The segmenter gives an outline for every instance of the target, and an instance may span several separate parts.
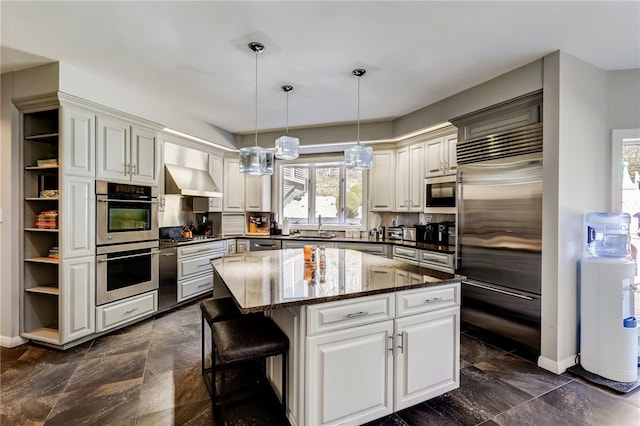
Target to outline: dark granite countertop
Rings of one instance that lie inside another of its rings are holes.
[[[219,279],[227,287],[243,313],[259,312],[271,309],[321,303],[413,288],[426,287],[461,282],[462,276],[420,267],[401,261],[372,255],[355,250],[326,248],[326,267],[322,270],[317,259],[315,268],[304,262],[303,248],[255,252],[222,257],[211,261],[214,268],[214,285],[219,285]]]
[[[373,240],[365,238],[348,238],[339,236],[329,239],[303,235],[299,236],[286,236],[278,235],[256,236],[227,236],[221,235],[208,238],[196,239],[178,242],[161,242],[160,247],[178,246],[190,244],[196,244],[210,242],[219,240],[236,239],[258,239],[262,238],[267,239],[287,240],[296,241],[313,241],[319,245],[335,242],[346,243],[385,244],[408,247],[450,254],[455,254],[455,246],[431,244],[419,243],[410,241],[381,239]]]

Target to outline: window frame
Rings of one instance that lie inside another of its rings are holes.
[[[315,176],[316,164],[319,167],[340,167],[340,179],[341,185],[339,205],[345,206],[346,198],[346,170],[343,156],[302,156],[292,160],[277,160],[276,164],[275,183],[276,185],[275,198],[276,209],[280,223],[284,219],[283,214],[282,191],[282,179],[284,166],[300,166],[307,165],[312,166],[313,173],[310,176],[311,185],[315,180]],[[323,229],[338,231],[350,229],[364,230],[367,228],[368,212],[368,172],[363,170],[362,173],[362,218],[360,224],[351,224],[344,220],[344,207],[341,210],[338,214],[342,221],[341,223],[335,223],[323,222]],[[290,223],[290,228],[300,230],[313,230],[317,229],[317,217],[311,217],[312,222],[308,223]],[[315,211],[315,189],[313,193],[309,198],[309,207],[310,211]],[[310,219],[310,213],[306,216]]]

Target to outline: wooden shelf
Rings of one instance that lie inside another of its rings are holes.
[[[54,143],[57,143],[57,139],[59,135],[60,134],[56,132],[54,133],[39,134],[37,135],[25,136],[25,140],[28,141],[42,141]]]
[[[59,229],[57,228],[35,228],[31,227],[33,228],[25,228],[24,231],[35,232],[51,232],[55,233],[59,232]]]
[[[39,341],[54,344],[60,344],[60,333],[58,329],[46,327],[42,327],[29,331],[23,332],[22,337]]]
[[[59,197],[52,197],[48,198],[44,197],[25,197],[25,201],[58,201],[59,199]]]
[[[55,286],[51,285],[53,286],[38,286],[25,289],[26,292],[44,294],[59,296],[59,288]]]
[[[59,259],[54,259],[47,257],[37,257],[33,258],[28,258],[23,260],[26,262],[40,263],[55,264],[59,264]]]
[[[48,166],[25,166],[25,170],[44,170],[59,169],[59,165],[52,165]]]

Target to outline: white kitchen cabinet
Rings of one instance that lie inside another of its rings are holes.
[[[97,115],[97,177],[101,179],[108,179],[140,183],[157,184],[158,179],[157,144],[157,135],[153,130],[144,128],[140,126],[132,126],[128,121],[115,117],[103,115]]]
[[[225,158],[223,161],[223,212],[233,212],[244,213],[244,175],[241,174],[239,170],[239,159],[235,158]]]
[[[306,424],[313,425],[338,424],[343,425],[358,425],[393,413],[393,367],[392,344],[393,320],[388,320],[314,336],[307,338],[307,356],[308,360],[306,380],[308,388],[308,411]]]
[[[454,265],[454,254],[450,253],[445,253],[426,250],[421,250],[419,254],[419,261],[421,266],[445,272],[454,273],[455,266]]]
[[[425,146],[422,142],[397,149],[396,155],[396,168],[397,172],[396,183],[396,206],[395,211],[400,212],[423,212],[425,165]]]
[[[361,251],[366,253],[375,255],[383,257],[389,257],[389,245],[376,243],[375,244],[365,243],[336,242],[334,247],[341,249],[349,249]]]
[[[95,317],[95,256],[79,258],[62,261],[62,287],[60,291],[60,308],[62,319],[60,330],[61,342],[69,342],[94,333],[96,328]]]
[[[213,275],[210,260],[216,258],[222,257],[226,254],[227,248],[226,241],[220,240],[210,242],[194,244],[184,246],[177,248],[177,283],[178,287],[177,302],[181,302],[185,300],[213,290]]]
[[[237,239],[236,242],[236,252],[237,254],[248,253],[250,252],[250,241],[245,239]]]
[[[395,169],[396,165],[395,155],[395,151],[391,150],[373,151],[373,166],[369,173],[369,183],[368,202],[370,211],[395,211],[396,177]]]
[[[96,307],[96,332],[102,332],[141,319],[152,314],[158,310],[158,292],[156,290],[103,305]]]
[[[394,410],[401,410],[432,398],[459,387],[459,307],[445,309],[396,319],[394,332],[396,337]]]
[[[248,175],[243,177],[245,178],[244,187],[245,190],[244,195],[245,199],[244,202],[245,210],[249,212],[271,212],[271,176],[267,175],[259,176]]]
[[[62,104],[60,110],[62,115],[61,124],[61,132],[63,144],[62,149],[64,153],[64,157],[61,162],[62,170],[64,176],[68,176],[95,177],[95,155],[96,151],[95,140],[95,113],[91,111],[75,106]]]
[[[445,175],[455,174],[457,170],[456,145],[457,141],[457,135],[454,134],[436,138],[425,142],[426,150],[426,177],[435,177]]]
[[[62,192],[64,196],[61,202],[59,219],[61,232],[60,238],[61,242],[60,247],[62,259],[89,256],[95,256],[95,250],[95,186],[94,179],[71,176],[62,176]]]

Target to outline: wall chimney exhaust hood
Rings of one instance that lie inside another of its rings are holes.
[[[211,176],[207,171],[170,164],[165,164],[165,194],[178,194],[183,196],[221,198],[224,195],[216,185]]]

